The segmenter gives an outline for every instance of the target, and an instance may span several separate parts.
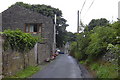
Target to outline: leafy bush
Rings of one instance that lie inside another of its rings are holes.
[[[76,39],[78,44],[79,45],[73,46],[73,48],[76,54],[78,56],[76,57],[80,59],[78,60],[86,60],[86,58],[88,62],[93,60],[96,59],[101,58],[108,50],[107,51],[108,44],[111,44],[119,46],[120,42],[120,22],[115,22],[115,23],[104,26],[98,26],[94,27],[90,32],[87,28],[86,26],[85,31],[79,34],[77,34],[77,38]],[[75,48],[74,47],[76,47],[77,46],[77,49]],[[77,53],[76,53],[76,49],[77,51]],[[73,51],[72,53],[74,53]]]
[[[77,50],[77,42],[72,42],[70,46],[71,46],[70,56],[71,54],[74,58]]]
[[[112,41],[116,38],[116,34],[114,29],[109,27],[98,27],[100,26],[96,27],[91,31],[91,34],[89,34],[90,38],[89,36],[90,40],[89,45],[85,48],[88,48],[86,50],[86,54],[90,55],[89,56],[88,58],[95,59],[99,58],[107,52],[107,46],[108,44],[114,42]]]
[[[107,49],[109,54],[110,53],[115,55],[112,55],[112,57],[113,59],[111,60],[117,63],[120,56],[120,45],[118,44],[119,45],[108,44]]]
[[[108,44],[107,49],[108,50],[112,52],[113,53],[119,54],[120,50],[120,45],[118,45]]]
[[[2,33],[5,35],[4,50],[6,50],[10,48],[13,50],[19,51],[22,52],[27,51],[34,47],[34,46],[38,39],[34,37],[28,33],[24,33],[20,30],[6,30]]]
[[[84,32],[84,33],[79,34],[77,38],[78,42],[78,48],[79,60],[85,60],[87,57],[88,55],[84,52],[86,52],[86,48],[88,45],[90,41],[89,38],[88,32]]]

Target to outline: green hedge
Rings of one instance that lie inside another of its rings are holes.
[[[6,50],[11,49],[16,51],[23,52],[27,51],[34,47],[34,46],[38,40],[38,38],[33,37],[31,34],[22,32],[21,30],[12,30],[8,29],[10,30],[6,30],[2,33],[5,35],[4,39],[5,37],[5,41],[3,45],[4,45],[4,50]]]

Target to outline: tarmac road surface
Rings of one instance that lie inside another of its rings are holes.
[[[75,59],[70,56],[69,56],[66,54],[60,54],[57,58],[46,67],[37,73],[32,76],[32,78],[82,78],[81,73],[82,75],[82,73],[79,66],[76,61]]]

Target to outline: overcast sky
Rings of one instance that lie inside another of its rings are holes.
[[[75,32],[77,31],[77,11],[80,10],[81,12],[81,9],[85,0],[1,0],[0,3],[0,13],[5,10],[10,6],[16,2],[22,2],[32,4],[42,4],[49,5],[53,7],[58,8],[62,11],[63,15],[63,17],[68,21],[66,22],[70,25],[67,28],[68,31]],[[84,24],[88,24],[92,19],[105,18],[109,20],[111,22],[113,21],[111,20],[116,21],[118,17],[118,1],[120,1],[120,0],[94,0],[96,1],[92,0],[86,0],[86,2],[83,8],[81,16],[81,19]],[[94,1],[94,2],[90,9],[88,10],[89,7],[93,1]]]

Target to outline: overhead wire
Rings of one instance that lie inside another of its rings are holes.
[[[83,9],[86,2],[86,0],[85,0],[82,6],[80,13],[81,14]]]
[[[80,26],[79,30],[82,30],[83,24],[82,23],[81,16],[82,12],[87,0],[85,0],[82,6],[80,13],[80,22],[81,28]]]
[[[86,0],[85,0],[82,6],[80,13],[80,25],[83,26],[81,19],[81,14],[86,3]],[[86,12],[84,16],[83,15],[83,19],[85,17],[87,13],[90,9],[95,1],[96,0],[93,0]]]
[[[86,12],[84,16],[83,15],[83,19],[85,17],[87,13],[90,9],[95,1],[96,0],[93,0]]]

